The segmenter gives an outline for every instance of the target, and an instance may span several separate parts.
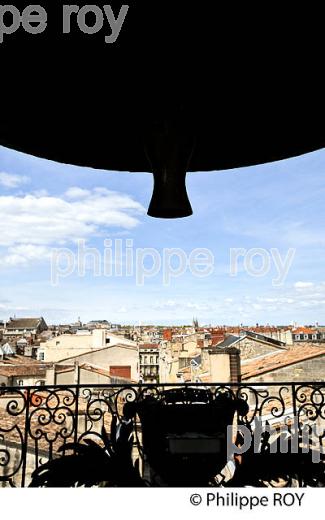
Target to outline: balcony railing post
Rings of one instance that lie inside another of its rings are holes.
[[[296,400],[296,390],[294,382],[291,386],[292,390],[293,409],[293,413],[294,419],[298,421],[297,413]],[[299,428],[299,425],[298,426]]]
[[[30,419],[29,415],[30,401],[30,390],[28,387],[25,392],[25,397],[26,401],[25,402],[26,406],[25,415],[25,422],[24,439],[22,447],[22,469],[21,488],[25,487],[26,475],[27,462],[28,450],[28,437],[30,429]]]
[[[75,388],[75,397],[76,401],[75,408],[74,429],[75,427],[74,438],[74,443],[76,444],[78,441],[78,435],[79,415],[79,385],[76,385]]]

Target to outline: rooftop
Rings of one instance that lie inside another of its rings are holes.
[[[325,355],[325,348],[304,343],[304,344],[277,353],[271,356],[266,355],[252,360],[246,363],[241,365],[241,374],[242,380],[258,376],[272,371],[281,368],[298,363],[305,360],[314,358]]]
[[[35,364],[17,365],[4,365],[0,364],[0,375],[9,377],[14,376],[18,376],[16,377],[23,376],[46,376],[46,370],[49,366],[42,364],[33,365]]]
[[[296,328],[292,330],[292,333],[295,334],[306,334],[310,335],[311,334],[315,334],[317,331],[310,328],[301,326],[301,327]]]
[[[155,343],[142,343],[144,344],[139,344],[139,349],[159,349],[159,344]]]
[[[6,324],[6,329],[9,330],[14,329],[12,330],[21,329],[33,329],[38,327],[43,318],[41,317],[37,317],[39,318],[17,318],[19,319],[11,318]]]

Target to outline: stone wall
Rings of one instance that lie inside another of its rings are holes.
[[[250,359],[267,354],[273,352],[281,352],[282,349],[266,344],[256,341],[250,338],[244,338],[240,342],[236,343],[235,347],[240,349],[241,360],[245,360]]]
[[[110,384],[115,383],[119,378],[110,377],[105,375],[103,375],[80,368],[79,375],[79,385]],[[76,384],[75,375],[74,369],[66,372],[56,373],[56,385],[72,385]],[[125,380],[120,379],[120,383],[124,385]]]
[[[79,355],[62,362],[63,365],[72,363],[76,361],[80,364],[87,363],[109,370],[111,366],[131,366],[131,378],[134,382],[138,380],[138,372],[139,356],[137,348],[128,346],[116,345],[92,352]],[[90,383],[89,379],[84,383]]]

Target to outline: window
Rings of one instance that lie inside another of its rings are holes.
[[[191,358],[179,358],[179,369],[180,369],[190,366]]]
[[[317,338],[317,334],[313,334],[312,337],[313,340],[316,340]]]
[[[154,363],[153,358],[154,360],[153,356],[150,356],[150,364],[153,364]]]
[[[23,386],[24,385],[24,381],[22,380],[18,380],[18,384],[19,386]]]
[[[44,352],[40,352],[39,355],[39,359],[40,361],[44,361],[45,357],[45,353]]]
[[[304,334],[304,339],[307,340],[308,340],[308,334]]]
[[[45,380],[39,380],[38,382],[38,386],[45,386],[46,382]]]
[[[57,347],[60,343],[60,341],[56,341],[56,345]]]
[[[296,334],[295,337],[296,340],[300,340],[300,335]]]

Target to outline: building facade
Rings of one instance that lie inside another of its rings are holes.
[[[160,356],[159,353],[160,351],[158,343],[144,343],[139,345],[139,356],[140,378],[141,381],[147,383],[159,383],[159,360]]]

